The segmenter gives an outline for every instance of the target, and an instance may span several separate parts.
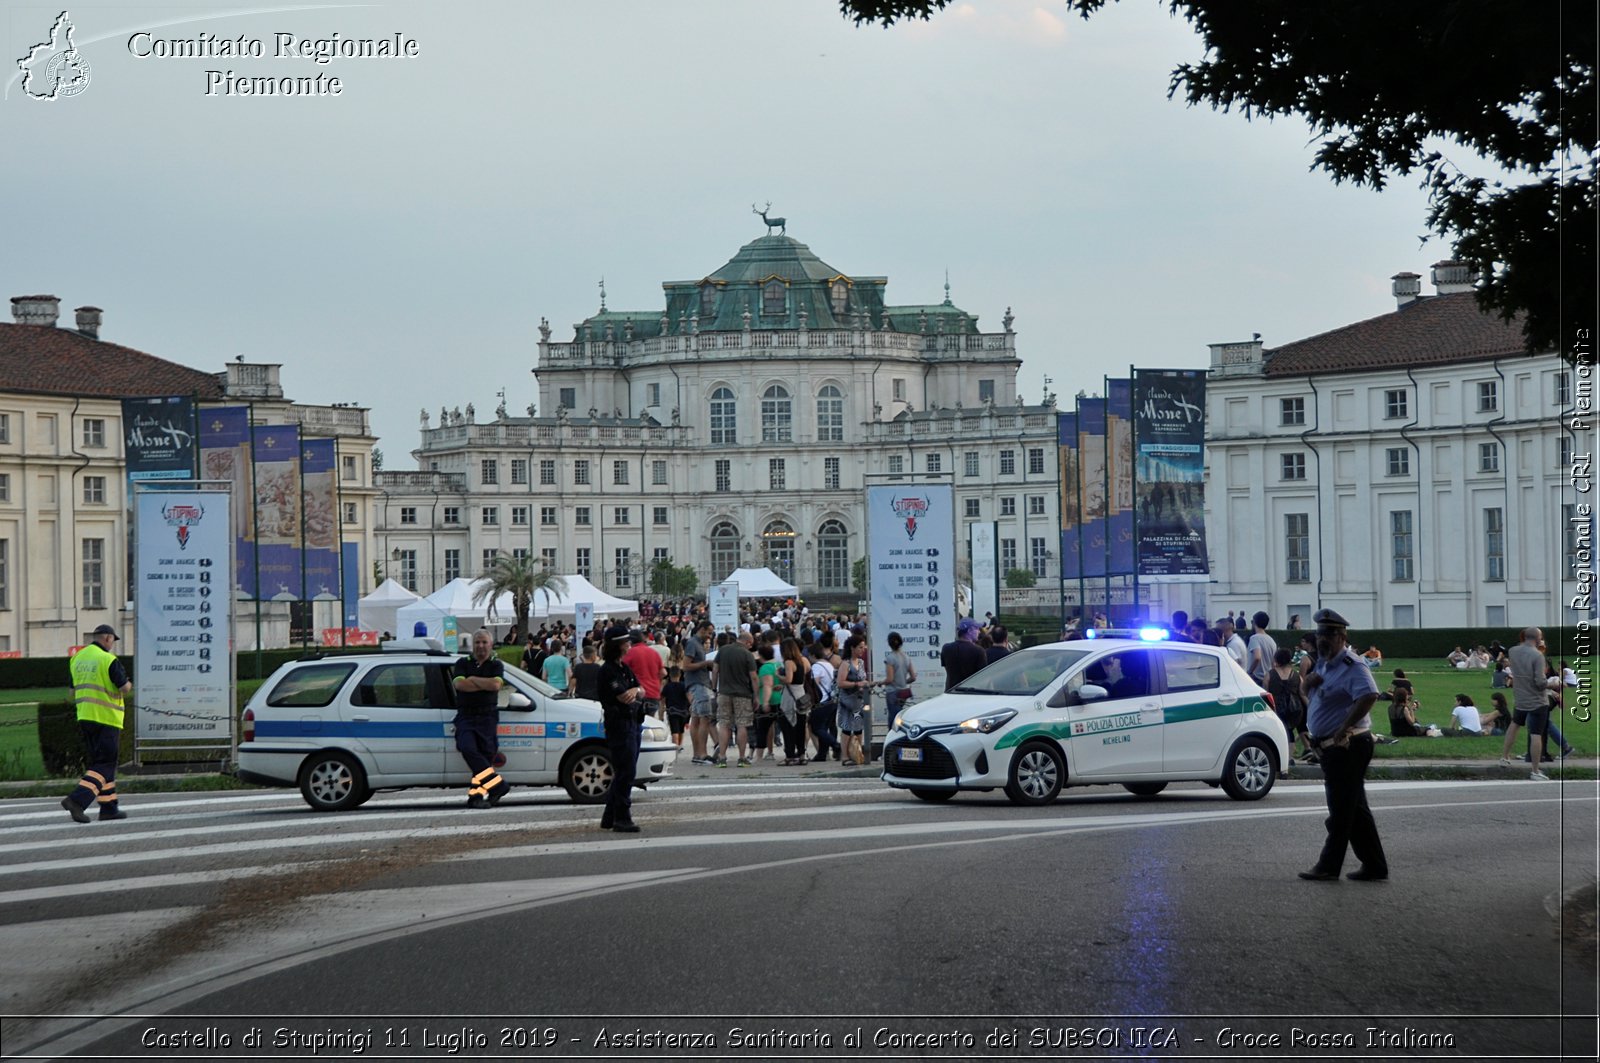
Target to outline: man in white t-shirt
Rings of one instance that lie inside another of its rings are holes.
[[[1223,647],[1241,668],[1247,668],[1248,657],[1246,643],[1236,632],[1234,622],[1230,617],[1218,621],[1217,625],[1219,640]]]

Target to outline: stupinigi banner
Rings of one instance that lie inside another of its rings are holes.
[[[1200,582],[1209,578],[1204,519],[1205,375],[1198,370],[1135,370],[1133,395],[1136,450],[1136,514],[1138,577],[1153,582]]]

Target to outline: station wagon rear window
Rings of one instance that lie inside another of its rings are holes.
[[[295,670],[278,682],[266,701],[270,707],[324,707],[330,704],[356,667],[355,661],[306,666]]]
[[[1163,663],[1168,693],[1217,688],[1220,684],[1220,666],[1218,658],[1208,654],[1162,649],[1159,654]]]

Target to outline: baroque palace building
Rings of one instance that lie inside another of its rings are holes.
[[[660,306],[626,312],[601,306],[561,342],[542,319],[535,365],[539,396],[523,416],[511,416],[503,400],[492,418],[480,423],[473,408],[422,415],[416,472],[379,472],[378,545],[389,575],[422,594],[457,576],[476,576],[498,551],[536,556],[558,573],[582,575],[624,597],[648,593],[644,572],[658,558],[694,568],[703,588],[741,566],[765,565],[807,594],[853,599],[852,563],[865,556],[864,488],[868,482],[947,480],[954,484],[957,538],[975,521],[997,521],[1002,569],[1029,568],[1056,598],[1059,493],[1054,398],[1029,406],[1017,393],[1018,356],[1009,308],[1000,331],[981,331],[976,317],[946,299],[938,304],[890,305],[886,277],[849,275],[821,261],[806,245],[769,229],[719,268],[697,279],[665,282]]]
[[[1568,607],[1588,522],[1575,520],[1594,430],[1583,441],[1571,431],[1577,384],[1574,368],[1557,352],[1527,353],[1519,326],[1479,312],[1466,266],[1442,261],[1431,269],[1435,294],[1422,295],[1420,276],[1407,272],[1393,277],[1394,311],[1273,349],[1252,342],[1213,345],[1208,393],[1207,530],[1212,562],[1211,612],[1266,610],[1280,627],[1295,613],[1306,627],[1319,606],[1334,607],[1360,628],[1552,626],[1579,618]]]
[[[345,540],[359,543],[363,557],[372,555],[372,437],[364,408],[297,404],[283,396],[278,365],[234,361],[218,372],[203,372],[100,338],[103,312],[92,305],[77,308],[73,328],[58,324],[60,300],[51,294],[12,298],[13,323],[0,323],[0,654],[8,656],[63,656],[71,646],[85,644],[97,624],[111,624],[120,634],[119,652],[136,652],[130,581],[131,526],[121,399],[134,397],[191,396],[200,408],[248,405],[257,424],[299,424],[304,435],[336,438]],[[293,606],[264,602],[263,645],[288,645]],[[301,621],[320,627],[340,627],[339,602],[320,603]],[[254,648],[255,624],[236,625],[240,648]],[[253,605],[238,603],[235,616],[255,615]]]

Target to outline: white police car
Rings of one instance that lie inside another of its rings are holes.
[[[1172,781],[1197,780],[1220,786],[1234,799],[1255,801],[1269,793],[1280,769],[1289,763],[1289,740],[1266,695],[1222,649],[1198,644],[1164,642],[1154,629],[1143,638],[1102,637],[1031,647],[1006,655],[950,691],[899,712],[885,741],[883,780],[928,801],[943,801],[961,790],[1003,790],[1015,804],[1038,805],[1053,802],[1065,786],[1119,784],[1138,796],[1153,797]]]
[[[323,657],[286,663],[263,684],[243,710],[238,767],[241,780],[269,786],[296,786],[313,809],[335,812],[359,807],[375,790],[420,787],[466,788],[469,772],[454,743],[454,691],[450,673],[458,656],[444,653],[436,640],[405,640],[385,644],[384,652]],[[499,748],[505,762],[498,771],[512,786],[561,785],[577,803],[603,802],[614,777],[598,702],[560,698],[550,685],[508,664],[500,697]],[[637,772],[639,784],[668,777],[676,752],[666,725],[652,718],[643,722]]]

